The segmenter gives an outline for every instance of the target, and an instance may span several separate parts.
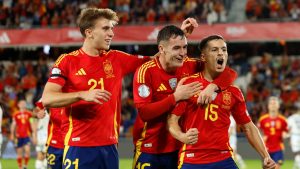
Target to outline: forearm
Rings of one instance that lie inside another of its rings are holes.
[[[173,117],[175,116],[173,115],[172,114],[170,118],[169,116],[168,123],[168,129],[172,136],[176,139],[182,142],[183,144],[184,142],[184,134],[186,134],[182,132],[181,128],[178,123],[178,119]]]
[[[247,124],[246,125],[243,129],[249,142],[255,149],[260,155],[263,158],[270,157],[268,153],[262,138],[259,132],[259,131],[255,125],[251,122]]]
[[[140,116],[143,121],[148,121],[154,119],[159,116],[170,111],[176,104],[175,99],[173,94],[162,100],[156,102],[144,104],[142,105],[137,105],[137,108]]]
[[[76,102],[80,100],[81,100],[81,92],[64,93],[60,92],[52,92],[48,91],[50,92],[44,92],[42,98],[42,102],[45,107],[64,107]]]

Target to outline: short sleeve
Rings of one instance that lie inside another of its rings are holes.
[[[48,82],[56,83],[57,84],[63,86],[65,85],[67,78],[68,67],[67,66],[68,61],[67,60],[68,58],[66,54],[63,54],[57,59],[50,73],[50,78],[49,76]]]
[[[238,124],[242,125],[247,123],[251,121],[250,115],[249,114],[247,110],[245,101],[241,91],[237,88],[235,87],[233,91],[233,95],[235,96],[236,102],[233,107],[232,114],[237,124]]]
[[[143,65],[136,70],[133,81],[133,88],[134,102],[137,106],[137,104],[146,103],[150,103],[152,100],[153,90],[152,92],[151,77],[147,65]]]

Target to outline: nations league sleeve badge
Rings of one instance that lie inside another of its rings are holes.
[[[150,94],[150,89],[147,85],[143,84],[141,84],[138,88],[138,93],[140,97],[145,98],[149,96]]]

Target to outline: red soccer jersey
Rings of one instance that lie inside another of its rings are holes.
[[[133,72],[137,67],[149,59],[148,57],[143,58],[130,55],[120,51],[112,50],[107,52],[103,52],[97,57],[89,56],[80,49],[68,54],[60,56],[57,60],[51,73],[51,76],[48,81],[63,86],[63,92],[70,92],[85,91],[95,89],[104,89],[110,92],[112,95],[109,101],[101,105],[93,102],[80,101],[65,107],[65,112],[63,116],[62,128],[68,128],[65,138],[65,145],[76,146],[100,146],[116,144],[118,141],[118,134],[120,122],[120,101],[122,85],[122,78],[129,73]]]
[[[198,62],[193,59],[186,58],[182,67],[178,68],[176,72],[172,75],[166,73],[160,64],[158,58],[157,58],[142,65],[136,72],[134,78],[133,86],[134,100],[135,104],[143,104],[159,101],[173,94],[175,88],[177,84],[178,80],[195,72],[197,67]],[[164,113],[164,114],[152,120],[147,122],[143,122],[139,114],[134,125],[133,136],[133,140],[137,150],[144,152],[157,154],[162,153],[172,152],[178,150],[180,147],[180,142],[174,139],[170,134],[167,129],[167,119],[168,113]],[[175,101],[174,104],[175,107]]]
[[[286,118],[284,116],[280,115],[276,117],[273,118],[268,114],[261,116],[258,123],[258,127],[261,128],[261,129],[264,134],[264,140],[267,148],[270,153],[282,150],[284,149],[283,138],[283,132],[287,132],[288,131]]]
[[[15,119],[16,125],[16,137],[19,138],[25,138],[30,136],[31,135],[31,131],[30,118],[32,117],[32,113],[28,111],[24,111],[24,112],[17,111],[13,116],[14,121]]]
[[[180,121],[180,125],[183,132],[187,132],[191,128],[197,128],[199,132],[198,142],[193,145],[184,144],[180,151],[180,163],[185,163],[200,164],[211,163],[223,160],[230,157],[232,149],[229,144],[228,129],[230,125],[230,113],[238,124],[245,124],[251,121],[246,109],[244,98],[240,90],[237,87],[231,86],[225,90],[220,92],[212,102],[206,106],[201,106],[196,103],[198,97],[197,95],[189,99],[189,100],[178,103],[172,114],[179,116],[181,116]],[[197,74],[187,81],[191,82],[198,81],[206,86],[210,83],[203,78],[202,74]]]
[[[64,138],[63,131],[61,127],[61,123],[64,109],[62,108],[50,108],[49,111],[50,119],[48,127],[48,133],[47,146],[51,146],[56,148],[60,148],[60,149],[64,148]]]

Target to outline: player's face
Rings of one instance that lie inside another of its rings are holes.
[[[206,69],[210,72],[215,73],[219,73],[223,72],[226,66],[228,58],[227,47],[226,43],[221,39],[215,39],[217,40],[212,40],[208,42],[207,47],[206,47],[201,55],[201,59],[205,62],[205,69]]]
[[[187,41],[186,37],[179,36],[175,37],[171,37],[168,42],[163,42],[160,48],[160,52],[163,53],[162,56],[163,58],[164,56],[164,62],[166,65],[166,67],[173,68],[181,67],[183,65],[183,61],[184,59],[187,55]]]
[[[22,100],[20,102],[19,100],[18,107],[21,109],[25,109],[26,107],[26,101]]]
[[[114,35],[113,29],[114,27],[114,21],[103,18],[99,18],[99,19],[95,21],[95,25],[91,30],[90,34],[89,34],[94,46],[99,50],[108,50],[110,46],[112,39]]]
[[[270,99],[268,103],[268,109],[270,113],[277,113],[279,111],[280,105],[278,100],[276,99]]]

